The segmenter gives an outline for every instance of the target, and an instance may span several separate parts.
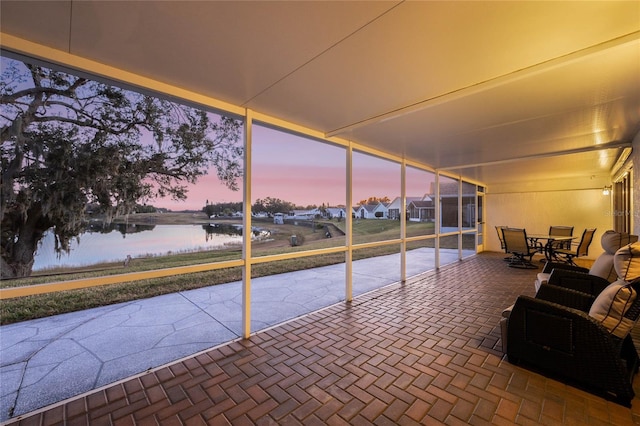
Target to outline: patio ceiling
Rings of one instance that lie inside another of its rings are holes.
[[[1,1],[1,33],[60,50],[318,130],[441,169],[449,170],[488,184],[608,176],[622,149],[640,131],[640,2],[574,2],[349,2],[217,2],[160,1],[156,2],[70,1],[23,2],[7,0]]]

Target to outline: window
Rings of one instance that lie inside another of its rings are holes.
[[[615,182],[613,190],[613,204],[614,226],[614,230],[618,232],[632,233],[632,218],[633,214],[632,209],[632,168],[626,172]]]
[[[252,148],[252,227],[266,230],[270,236],[266,239],[253,244],[253,254],[263,256],[277,253],[345,246],[345,217],[349,210],[346,206],[346,181],[345,148],[261,125],[254,125]]]

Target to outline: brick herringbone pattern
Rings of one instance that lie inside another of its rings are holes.
[[[479,255],[412,282],[390,286],[359,298],[350,304],[339,304],[260,333],[245,341],[234,342],[17,420],[22,425],[88,424],[97,425],[226,425],[297,425],[390,425],[435,424],[461,425],[556,424],[632,424],[640,419],[640,402],[637,397],[631,410],[510,364],[502,359],[498,321],[503,308],[511,304],[518,294],[533,294],[534,271],[508,269],[502,261],[503,253]]]

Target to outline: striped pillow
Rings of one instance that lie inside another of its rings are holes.
[[[625,338],[635,324],[635,320],[623,317],[633,304],[637,297],[637,293],[629,283],[623,280],[618,280],[605,288],[598,296],[590,308],[589,315],[599,321],[612,334],[621,338]]]
[[[633,281],[640,277],[640,242],[636,242],[625,246],[616,251],[614,258],[614,264],[618,277],[628,282]]]

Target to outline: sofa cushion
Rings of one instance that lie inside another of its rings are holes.
[[[513,309],[515,304],[513,304],[503,310],[502,315],[503,318],[509,318],[510,315]]]
[[[613,258],[618,249],[629,244],[638,241],[638,236],[629,234],[616,232],[612,230],[608,230],[601,236],[601,245],[605,252],[597,258],[590,269],[589,274],[598,276],[605,279],[610,282],[615,281],[618,277],[614,265]]]
[[[614,263],[615,269],[619,278],[628,282],[633,281],[640,277],[640,242],[635,242],[619,249],[614,256]]]
[[[536,280],[534,284],[536,293],[540,288],[542,284],[547,284],[551,274],[549,273],[541,272],[537,274]]]
[[[593,303],[589,311],[589,315],[601,323],[609,332],[618,337],[623,338],[628,334],[635,323],[635,321],[624,316],[633,304],[637,297],[637,293],[629,283],[621,279],[619,279],[605,288],[597,297]]]
[[[638,236],[626,233],[622,233],[611,230],[606,230],[603,234],[601,238],[601,245],[603,249],[606,253],[615,254],[618,249],[631,243],[638,242]]]

